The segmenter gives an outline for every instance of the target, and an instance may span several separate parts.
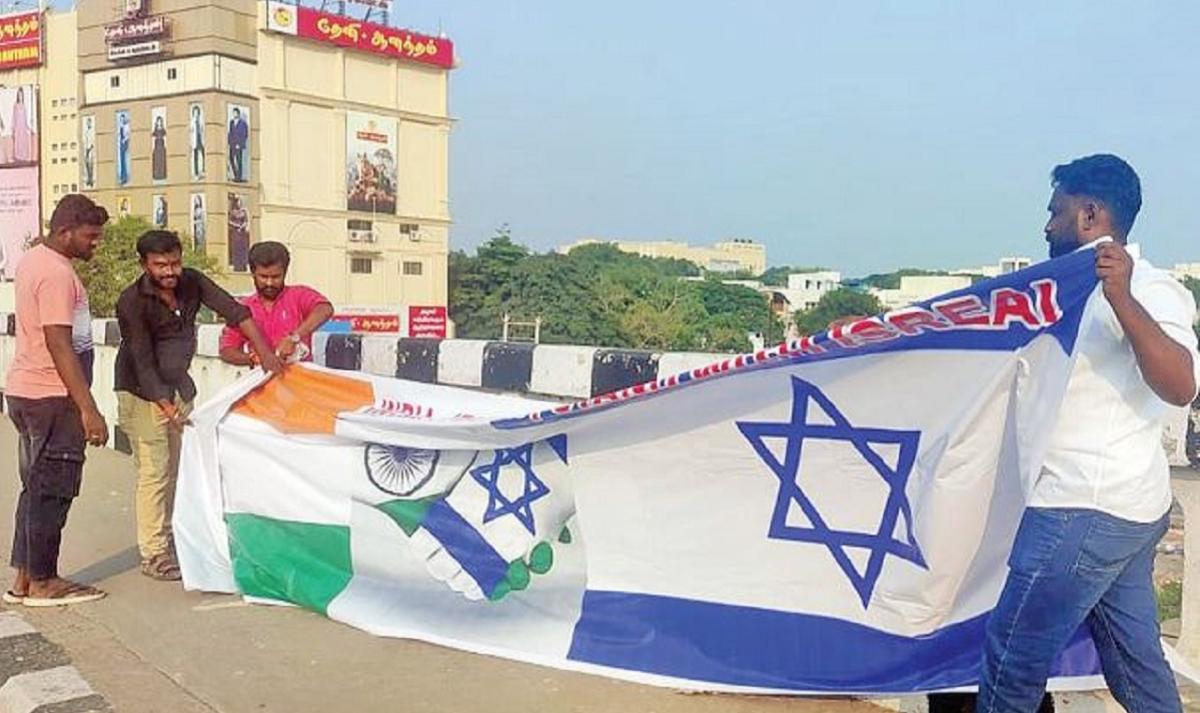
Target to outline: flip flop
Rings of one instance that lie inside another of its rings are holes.
[[[0,600],[7,604],[18,605],[23,604],[27,596],[18,594],[12,590],[7,590],[0,596]]]
[[[91,602],[102,599],[107,595],[103,591],[84,585],[76,585],[53,597],[34,597],[26,596],[23,602],[24,606],[31,608],[47,608]]]

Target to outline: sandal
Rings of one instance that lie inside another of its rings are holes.
[[[55,607],[90,602],[100,600],[106,596],[105,592],[90,586],[74,583],[70,583],[67,587],[51,596],[45,597],[35,597],[26,595],[22,602],[25,607],[35,608]]]
[[[176,581],[181,579],[181,572],[178,564],[169,553],[161,553],[141,561],[141,573],[150,578],[160,581]]]
[[[0,596],[0,600],[7,604],[18,605],[23,603],[27,595],[19,594],[12,589],[6,591]]]

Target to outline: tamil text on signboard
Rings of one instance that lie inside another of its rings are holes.
[[[268,15],[268,30],[324,42],[347,48],[450,69],[454,61],[453,41],[445,38],[436,38],[409,31],[322,12],[312,8],[271,2]]]
[[[328,324],[328,329],[326,331],[382,334],[399,334],[401,326],[401,320],[399,315],[395,313],[365,313],[347,312],[335,314]]]
[[[357,112],[347,112],[346,197],[347,210],[392,214],[396,212],[397,194],[397,123],[395,119],[376,115]]]
[[[42,64],[42,17],[40,12],[35,11],[0,16],[0,70],[39,66]]]
[[[168,38],[171,27],[170,20],[164,15],[150,15],[145,0],[126,0],[124,13],[118,21],[104,27],[104,35],[108,50],[107,57],[111,61],[161,54],[165,51],[163,40]]]
[[[419,338],[446,339],[447,335],[447,308],[443,306],[409,306],[409,327],[408,331],[410,337]]]
[[[119,23],[109,25],[105,27],[105,40],[109,43],[116,43],[165,36],[169,27],[167,18],[163,15],[153,15],[124,21]]]

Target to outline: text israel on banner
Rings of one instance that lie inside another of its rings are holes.
[[[238,591],[249,597],[293,602],[379,635],[411,637],[542,664],[673,686],[760,691],[871,693],[922,691],[975,684],[984,620],[999,595],[1010,543],[1064,390],[1081,321],[1096,284],[1092,255],[1086,251],[810,338],[566,406],[310,367],[292,368],[281,379],[241,381],[199,411],[185,444],[176,527],[185,582],[191,588]],[[1095,685],[1096,655],[1083,632],[1058,661],[1056,685]]]

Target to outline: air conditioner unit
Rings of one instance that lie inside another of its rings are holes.
[[[367,243],[376,243],[377,239],[376,232],[372,229],[363,230],[353,229],[348,229],[348,239],[350,242]]]
[[[401,223],[399,226],[399,231],[402,236],[406,237],[413,242],[419,242],[422,240],[420,224],[412,223]]]

